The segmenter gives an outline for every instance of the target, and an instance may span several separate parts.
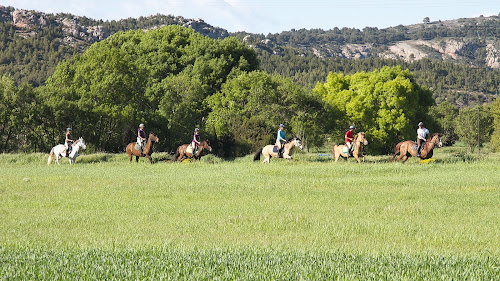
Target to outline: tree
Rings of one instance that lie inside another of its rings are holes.
[[[372,140],[367,149],[377,153],[385,153],[391,150],[396,143],[402,140],[414,137],[415,133],[414,126],[420,121],[425,121],[429,119],[427,115],[429,107],[434,104],[430,91],[414,82],[413,75],[407,70],[402,70],[400,66],[387,67],[368,73],[362,72],[346,76],[336,73],[330,73],[325,84],[318,83],[315,90],[329,105],[341,112],[344,128],[351,124],[355,124],[359,130],[365,131],[368,139]]]
[[[493,119],[489,108],[485,108],[481,106],[477,106],[474,108],[464,108],[459,110],[459,114],[455,120],[455,130],[458,136],[460,141],[464,143],[467,147],[469,152],[473,152],[478,146],[478,118],[479,118],[480,126],[479,145],[481,145],[489,140],[491,135]],[[479,111],[479,117],[478,115],[478,109]]]
[[[287,137],[296,135],[299,131],[313,139],[317,139],[315,133],[319,131],[316,122],[323,106],[318,96],[306,91],[289,80],[278,76],[271,76],[260,70],[248,73],[242,73],[228,81],[223,87],[221,91],[209,98],[209,105],[212,109],[207,122],[208,127],[226,147],[232,147],[225,152],[230,152],[229,156],[241,156],[267,144],[274,143],[275,133],[279,124],[284,123],[287,128]]]
[[[242,72],[255,70],[259,67],[255,52],[233,38],[221,40],[211,39],[195,32],[191,29],[178,26],[169,26],[145,32],[141,30],[118,33],[100,42],[94,44],[82,54],[60,64],[41,91],[54,116],[51,126],[58,128],[72,126],[77,134],[85,137],[89,144],[94,144],[93,149],[103,151],[122,151],[124,146],[134,138],[136,128],[139,123],[145,123],[148,130],[152,131],[168,142],[162,141],[160,145],[162,149],[173,150],[177,145],[189,141],[188,135],[195,125],[201,127],[210,110],[206,105],[205,99],[220,90],[228,78]]]
[[[500,151],[500,100],[498,97],[493,104],[491,106],[491,114],[494,120],[493,123],[493,128],[494,130],[491,136],[490,147],[495,151]]]
[[[436,122],[438,126],[435,131],[442,132],[442,142],[447,145],[451,145],[459,139],[455,131],[455,119],[458,115],[459,109],[446,101],[445,101],[436,106],[431,107],[430,111],[430,115],[435,122]]]

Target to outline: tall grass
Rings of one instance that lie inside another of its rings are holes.
[[[0,275],[21,279],[71,279],[74,275],[100,279],[147,278],[190,278],[263,279],[267,276],[274,276],[278,279],[415,279],[495,279],[499,274],[500,240],[500,158],[498,154],[483,155],[471,161],[448,160],[452,157],[460,158],[461,150],[452,149],[437,150],[434,164],[419,165],[417,159],[411,159],[405,164],[387,162],[388,156],[368,157],[365,164],[360,165],[352,161],[335,163],[330,159],[313,154],[298,154],[295,161],[273,160],[269,165],[253,162],[251,156],[228,161],[210,155],[197,163],[168,163],[168,154],[154,156],[156,164],[150,165],[143,157],[139,163],[129,163],[125,154],[106,154],[82,155],[72,167],[67,164],[46,166],[46,154],[0,155]]]

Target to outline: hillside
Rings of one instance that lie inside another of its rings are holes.
[[[18,84],[27,83],[36,87],[43,84],[52,73],[59,62],[83,51],[93,43],[100,41],[117,32],[138,29],[146,30],[174,24],[189,27],[202,34],[214,38],[236,37],[255,49],[261,62],[261,67],[269,73],[274,73],[289,77],[301,85],[309,88],[319,81],[323,81],[329,71],[339,71],[349,73],[356,71],[370,71],[385,65],[400,65],[413,71],[418,82],[432,89],[437,102],[447,100],[460,106],[488,102],[496,98],[500,81],[500,39],[497,38],[500,32],[500,19],[496,16],[440,21],[382,29],[366,27],[362,30],[350,28],[295,30],[266,35],[241,32],[229,34],[224,28],[211,26],[200,19],[196,20],[168,15],[154,15],[146,17],[124,19],[117,21],[105,21],[67,14],[49,14],[0,6],[0,74],[12,76]]]
[[[278,34],[258,35],[242,33],[237,34],[241,39],[255,46],[269,48],[279,52],[279,47],[291,47],[314,53],[317,57],[328,57],[353,59],[366,58],[379,58],[402,59],[406,61],[412,61],[424,58],[462,63],[478,66],[486,66],[492,68],[500,68],[500,27],[500,18],[496,16],[491,16],[424,23],[406,26],[401,25],[384,29],[366,27],[362,30],[348,28],[325,30],[318,29],[308,30],[303,29],[287,31]]]

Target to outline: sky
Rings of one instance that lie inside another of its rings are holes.
[[[384,28],[401,24],[405,25],[421,23],[426,16],[432,21],[484,16],[499,15],[500,11],[500,4],[495,0],[407,0],[262,0],[107,0],[0,0],[0,5],[49,13],[63,12],[95,19],[114,20],[158,14],[181,16],[186,18],[203,19],[206,23],[226,29],[230,32],[243,31],[260,34],[277,33],[294,29],[308,29],[319,28],[325,30],[346,27],[362,29],[366,27],[373,27]]]

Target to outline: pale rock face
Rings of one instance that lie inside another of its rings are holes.
[[[487,51],[486,59],[486,63],[489,67],[494,68],[500,68],[500,49],[498,49],[491,41],[488,45],[487,43],[486,51]]]
[[[27,29],[35,27],[40,26],[44,27],[49,25],[50,24],[43,14],[39,16],[38,16],[34,13],[30,11],[19,9],[18,10],[14,10],[11,15],[12,15],[13,26],[14,25],[19,28],[27,28]]]

